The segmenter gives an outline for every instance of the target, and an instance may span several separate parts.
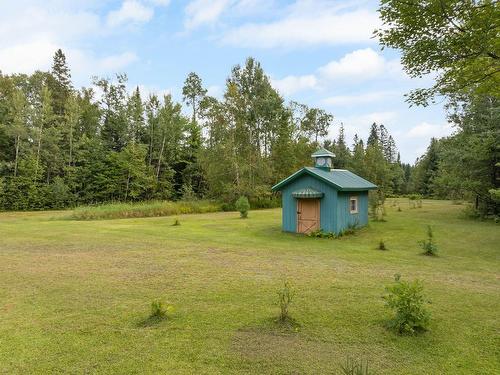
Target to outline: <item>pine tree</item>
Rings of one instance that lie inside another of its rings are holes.
[[[187,76],[184,84],[182,92],[183,96],[183,100],[188,103],[191,107],[192,111],[192,124],[196,123],[197,119],[198,106],[200,102],[206,94],[207,90],[203,88],[202,81],[200,77],[196,73],[192,72]]]
[[[371,126],[370,132],[369,135],[367,142],[367,147],[369,146],[378,145],[380,140],[379,137],[379,129],[376,123],[374,122]]]
[[[72,90],[71,73],[66,61],[66,57],[62,50],[58,49],[54,54],[52,67],[51,71],[51,75],[53,79],[49,80],[49,88],[52,94],[53,100],[53,111],[58,116],[63,116],[65,108],[66,102]]]
[[[337,140],[334,142],[333,151],[335,155],[334,162],[334,167],[342,169],[347,167],[350,161],[351,155],[345,141],[345,132],[343,123],[341,123]]]
[[[130,125],[129,133],[131,141],[135,143],[140,143],[144,138],[146,130],[145,128],[144,111],[144,106],[141,97],[139,87],[136,87],[133,93],[130,97],[127,104],[128,121]]]

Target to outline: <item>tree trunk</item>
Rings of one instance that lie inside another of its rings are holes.
[[[149,166],[153,165],[152,164],[153,143],[154,141],[154,121],[152,121],[151,124],[150,134],[149,151]]]
[[[20,144],[20,138],[19,134],[16,138],[15,147],[15,158],[14,173],[14,177],[18,176],[17,175],[18,165],[19,152]]]
[[[37,176],[39,163],[41,146],[42,134],[43,129],[43,125],[41,124],[40,126],[39,133],[37,149],[37,153],[35,171],[35,181],[37,180]]]
[[[164,149],[164,145],[165,145],[166,138],[165,133],[163,136],[162,143],[159,156],[157,167],[156,176],[158,182],[160,172],[161,162]]]
[[[129,188],[130,180],[130,170],[128,170],[128,173],[126,185],[125,197],[125,201],[127,201]]]
[[[69,161],[68,165],[70,168],[72,164],[72,160],[73,142],[73,126],[71,123],[70,129],[69,146]]]

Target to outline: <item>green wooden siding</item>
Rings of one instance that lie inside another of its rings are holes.
[[[346,192],[338,191],[331,185],[319,179],[309,175],[303,175],[283,187],[282,191],[282,230],[289,232],[297,232],[297,199],[292,196],[293,192],[301,189],[310,188],[324,193],[324,195],[320,200],[320,228],[326,232],[333,232],[338,233],[346,229],[350,225],[355,225],[364,226],[368,224],[368,191]],[[351,214],[349,208],[349,200],[351,196],[358,196],[358,213]]]
[[[362,192],[338,192],[337,209],[335,232],[338,233],[353,225],[364,226],[368,224],[368,191]],[[356,196],[358,199],[358,213],[351,214],[350,211],[349,202],[351,196]]]

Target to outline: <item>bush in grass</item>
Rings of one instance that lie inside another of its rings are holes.
[[[369,361],[363,362],[363,360],[356,360],[350,357],[347,357],[345,364],[340,366],[341,368],[341,374],[346,375],[368,375],[370,374],[368,366],[368,362]]]
[[[427,227],[427,239],[425,240],[419,241],[420,246],[421,246],[424,251],[423,254],[429,256],[436,256],[437,254],[438,248],[434,240],[434,237],[432,228],[429,224]]]
[[[378,247],[379,250],[387,250],[387,248],[384,241],[382,240],[380,240]]]
[[[243,218],[247,218],[248,216],[248,212],[250,209],[250,205],[247,197],[246,196],[242,196],[236,201],[235,206],[235,207],[240,213],[240,217]]]
[[[412,282],[402,281],[399,275],[395,275],[395,281],[394,285],[386,287],[388,294],[384,296],[386,302],[386,306],[394,311],[395,315],[390,322],[390,327],[396,330],[399,334],[406,335],[412,335],[420,331],[425,331],[430,318],[429,313],[425,307],[426,302],[422,293],[424,288],[418,279]]]
[[[289,281],[285,280],[282,288],[278,292],[278,302],[280,309],[279,321],[283,323],[285,322],[292,321],[289,312],[289,308],[292,302],[295,295],[295,291]]]
[[[151,319],[162,320],[167,318],[167,311],[165,307],[163,306],[162,302],[158,300],[154,300],[151,304],[151,312],[149,318]]]

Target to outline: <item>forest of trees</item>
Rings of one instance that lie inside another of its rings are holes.
[[[287,103],[273,87],[259,63],[251,58],[231,70],[221,99],[209,96],[197,74],[189,73],[182,90],[183,103],[176,103],[170,95],[144,97],[138,88],[129,92],[126,76],[118,74],[113,80],[95,77],[91,87],[78,89],[74,88],[64,52],[56,51],[50,73],[38,71],[33,74],[0,75],[0,210],[60,208],[114,201],[133,201],[157,199],[187,199],[208,198],[230,203],[245,194],[256,207],[272,202],[270,187],[299,168],[311,163],[310,154],[321,145],[336,153],[335,168],[347,168],[377,184],[380,197],[392,194],[419,194],[426,197],[471,201],[478,215],[499,217],[500,213],[500,43],[499,34],[500,5],[495,1],[432,0],[424,2],[403,2],[396,0],[381,0],[379,12],[383,27],[373,33],[382,46],[400,50],[403,68],[410,77],[419,77],[435,72],[433,87],[413,90],[406,97],[410,105],[426,106],[438,99],[446,102],[446,111],[455,131],[453,135],[442,139],[432,139],[426,153],[412,165],[402,163],[394,140],[383,124],[372,124],[368,140],[355,136],[351,144],[345,137],[343,125],[338,129],[337,139],[328,139],[334,116],[322,110],[294,102]]]
[[[432,140],[425,154],[417,161],[411,179],[411,188],[421,195],[473,201],[477,215],[495,217],[500,216],[500,2],[490,0],[433,0],[418,2],[405,2],[397,0],[381,0],[379,13],[384,26],[374,32],[382,46],[397,49],[403,54],[401,60],[406,73],[412,77],[421,77],[431,72],[435,73],[433,87],[415,89],[407,95],[407,101],[412,105],[427,106],[438,99],[447,101],[446,109],[450,122],[455,125],[455,133],[450,137]]]
[[[0,208],[6,210],[25,210],[67,207],[113,201],[134,201],[156,199],[185,199],[208,198],[232,203],[239,195],[247,195],[256,204],[263,204],[271,198],[270,187],[302,166],[311,164],[310,154],[319,146],[327,147],[336,154],[335,168],[348,168],[374,182],[387,194],[403,194],[409,192],[412,166],[401,163],[394,140],[383,125],[373,124],[366,142],[356,136],[350,148],[342,125],[337,139],[327,139],[334,117],[323,110],[294,102],[287,104],[274,88],[258,62],[249,57],[243,66],[235,66],[227,79],[224,95],[220,100],[207,95],[200,78],[194,73],[188,74],[182,92],[185,109],[168,94],[161,98],[153,94],[144,99],[138,87],[128,93],[126,75],[117,75],[113,80],[94,77],[92,87],[77,89],[72,84],[70,71],[63,52],[59,50],[55,53],[51,71],[31,74],[0,75]]]

